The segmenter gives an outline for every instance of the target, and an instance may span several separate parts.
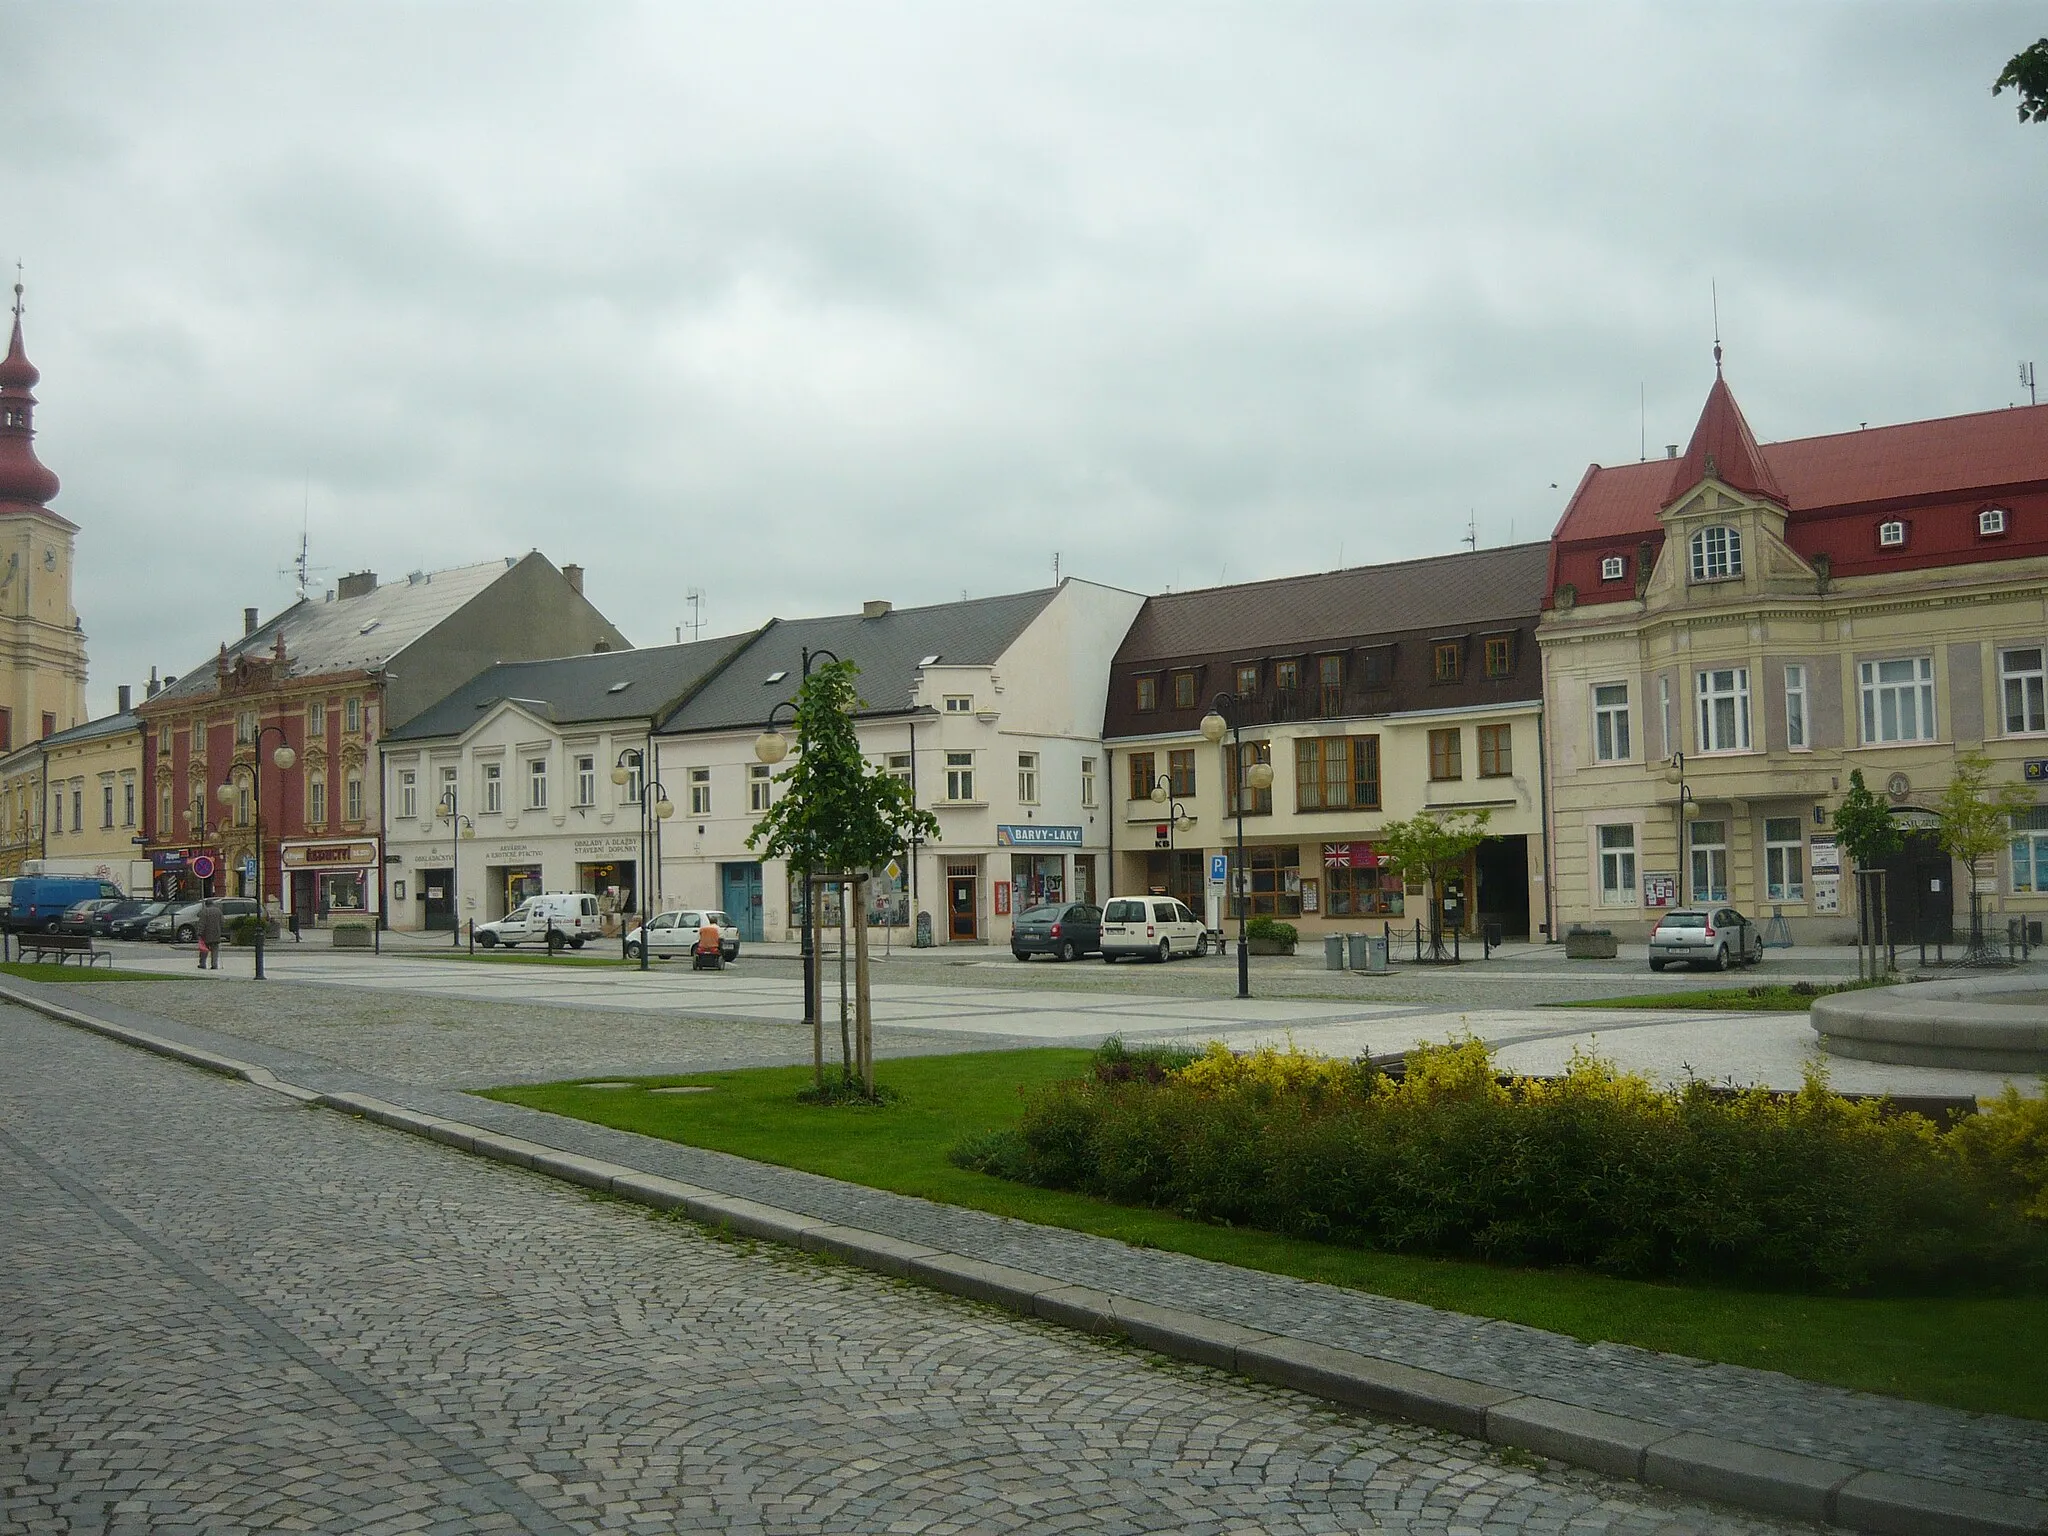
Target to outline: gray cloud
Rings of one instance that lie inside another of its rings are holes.
[[[1765,439],[2001,406],[2016,398],[2015,361],[2045,353],[2048,133],[2021,127],[1988,83],[2040,24],[2026,6],[947,6],[909,1],[839,5],[14,5],[0,68],[0,249],[27,262],[44,458],[66,481],[57,508],[82,526],[78,602],[92,640],[95,711],[121,682],[203,661],[248,604],[280,608],[303,517],[320,566],[402,572],[535,548],[588,567],[591,596],[639,642],[669,639],[699,586],[716,632],[885,595],[902,604],[1017,588],[1065,571],[1148,591],[1454,549],[1470,514],[1487,544],[1547,534],[1583,467],[1685,439],[1711,376],[1709,284],[1718,284],[1731,381]]]

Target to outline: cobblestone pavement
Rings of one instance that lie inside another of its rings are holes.
[[[364,1091],[445,1116],[817,1217],[1147,1300],[1524,1392],[1785,1450],[2028,1497],[2048,1499],[2048,1425],[1855,1393],[1754,1369],[1684,1360],[1614,1344],[1586,1344],[1560,1335],[994,1217],[632,1135],[453,1092],[500,1031],[521,1042],[523,1064],[553,1077],[694,1070],[693,1045],[720,1051],[721,1025],[642,1023],[639,1015],[605,1013],[579,1021],[571,1012],[473,1004],[416,1031],[422,1038],[401,1060],[416,1075],[400,1083],[381,1073],[375,1039],[352,1033],[349,1008],[380,1008],[389,998],[329,987],[99,982],[42,990],[54,1000],[264,1063],[290,1080],[323,1091]],[[580,1053],[601,1044],[642,1059],[617,1066],[584,1066]],[[808,1036],[785,1026],[783,1059],[808,1059]],[[321,1012],[314,1035],[294,1029],[302,997]],[[456,1070],[438,1076],[435,1051],[452,1038]],[[403,1022],[383,1025],[394,1042],[407,1039]],[[773,1041],[741,1031],[744,1048]],[[198,1014],[184,1027],[162,1021]]]
[[[1307,1399],[939,1297],[862,1272],[716,1240],[700,1231],[108,1043],[11,1008],[0,1015],[0,1365],[0,1529],[10,1532],[459,1531],[1016,1532],[1761,1532],[1793,1529],[1549,1464],[1508,1464],[1478,1442],[1332,1412]]]

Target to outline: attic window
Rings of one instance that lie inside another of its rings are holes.
[[[632,686],[631,680],[615,682],[607,688],[607,694],[619,694]]]
[[[785,680],[788,675],[787,669],[780,669],[769,674],[765,680],[764,685],[773,685]]]
[[[1603,558],[1601,568],[1601,580],[1606,581],[1621,581],[1626,575],[1626,560],[1624,556],[1611,555]]]
[[[360,627],[359,634],[368,634],[379,626],[382,620],[374,619]]]
[[[1907,540],[1907,525],[1901,520],[1890,520],[1880,523],[1878,529],[1878,543],[1881,548],[1903,548]]]
[[[1978,513],[1978,530],[1980,537],[1995,537],[2004,535],[2007,531],[2008,514],[2005,508],[1985,508]]]
[[[940,661],[940,653],[933,653],[922,658],[918,663],[919,667],[928,667],[934,665]]]

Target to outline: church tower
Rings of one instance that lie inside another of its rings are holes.
[[[22,286],[14,285],[13,328],[5,360],[0,362],[0,753],[85,722],[86,641],[72,601],[72,570],[77,526],[47,507],[59,490],[59,479],[37,460],[33,447],[34,387],[41,377],[24,352]]]

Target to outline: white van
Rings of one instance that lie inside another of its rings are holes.
[[[510,948],[524,942],[545,943],[551,950],[566,947],[580,949],[586,942],[602,935],[597,896],[583,893],[545,893],[531,897],[504,917],[476,927],[475,940],[486,948],[501,945]]]
[[[1210,933],[1192,911],[1174,898],[1150,895],[1141,897],[1111,898],[1102,909],[1100,949],[1105,963],[1113,963],[1119,956],[1134,955],[1165,961],[1184,955],[1206,956],[1210,949]]]

